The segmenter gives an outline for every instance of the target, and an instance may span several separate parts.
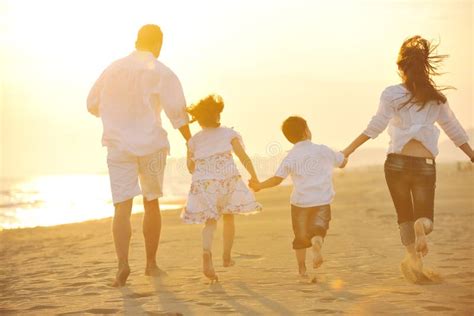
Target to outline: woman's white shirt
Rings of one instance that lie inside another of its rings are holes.
[[[428,102],[423,108],[419,105],[415,103],[409,103],[403,106],[409,99],[411,95],[404,85],[400,84],[387,87],[382,93],[378,110],[369,123],[363,133],[371,138],[375,138],[388,127],[388,132],[390,136],[390,141],[388,153],[400,153],[405,145],[412,139],[419,141],[436,157],[438,153],[438,142],[440,131],[435,125],[436,122],[444,131],[457,147],[469,141],[467,134],[451,110],[448,103],[439,104],[435,101]]]

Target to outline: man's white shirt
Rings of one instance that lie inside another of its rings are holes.
[[[189,123],[189,119],[186,110],[186,103],[182,87],[178,78],[170,69],[160,62],[150,52],[136,51],[126,57],[118,60],[111,64],[101,75],[92,88],[87,99],[87,107],[89,112],[101,118],[103,123],[103,131],[102,142],[103,146],[120,150],[138,156],[143,156],[164,148],[169,148],[169,144],[166,131],[162,127],[161,115],[162,109],[170,120],[173,127],[177,129]]]

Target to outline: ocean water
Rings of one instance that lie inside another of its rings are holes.
[[[114,210],[112,201],[108,174],[82,174],[54,175],[35,177],[18,178],[14,179],[0,177],[0,230],[5,229],[44,226],[51,226],[109,217],[113,216]],[[160,200],[160,206],[163,211],[182,208],[190,187],[191,177],[186,168],[186,162],[184,158],[170,158],[167,162],[164,180],[163,196]],[[257,172],[262,179],[272,175],[282,158],[279,151],[275,155],[268,157],[255,157],[253,161]],[[134,198],[133,213],[143,212],[142,196]],[[247,173],[239,163],[236,164],[245,182],[247,179]]]
[[[109,178],[107,174],[77,174],[73,175],[56,175],[14,179],[0,178],[0,229],[20,228],[24,227],[49,226],[103,218],[113,216],[114,209],[111,197]],[[164,197],[160,199],[161,209],[165,210],[181,208],[189,187],[190,177],[185,175],[180,177],[167,175],[165,176]],[[135,197],[134,202],[133,213],[143,212],[142,197]]]

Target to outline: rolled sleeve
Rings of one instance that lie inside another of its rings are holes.
[[[443,130],[456,146],[458,147],[468,142],[469,138],[467,134],[450,108],[448,102],[440,105],[440,110],[437,122]]]
[[[161,80],[159,89],[160,103],[171,123],[174,128],[177,129],[189,123],[189,119],[188,115],[186,111],[186,103],[182,87],[180,82],[178,78],[175,74],[170,71],[169,73],[164,76],[163,80]]]
[[[324,154],[327,160],[329,160],[330,164],[336,167],[338,167],[342,165],[345,159],[343,152],[337,151],[329,147],[324,145],[324,150],[325,148]]]
[[[390,120],[394,115],[394,110],[392,106],[391,98],[387,90],[384,90],[380,98],[379,106],[376,114],[372,118],[367,127],[363,132],[364,134],[373,139],[374,139],[381,133],[385,130]]]
[[[291,173],[292,167],[289,159],[286,157],[281,163],[276,172],[275,171],[275,176],[278,177],[283,178],[283,179],[287,178],[290,173]]]
[[[333,162],[334,166],[339,167],[342,165],[345,159],[345,157],[343,153],[339,151],[333,151],[333,155],[334,157]]]

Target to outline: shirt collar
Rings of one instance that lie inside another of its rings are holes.
[[[294,144],[293,148],[296,148],[308,145],[312,143],[312,141],[310,140],[305,140],[298,142],[295,144]]]
[[[131,53],[132,56],[143,59],[155,59],[154,54],[148,51],[146,51],[136,50]]]

